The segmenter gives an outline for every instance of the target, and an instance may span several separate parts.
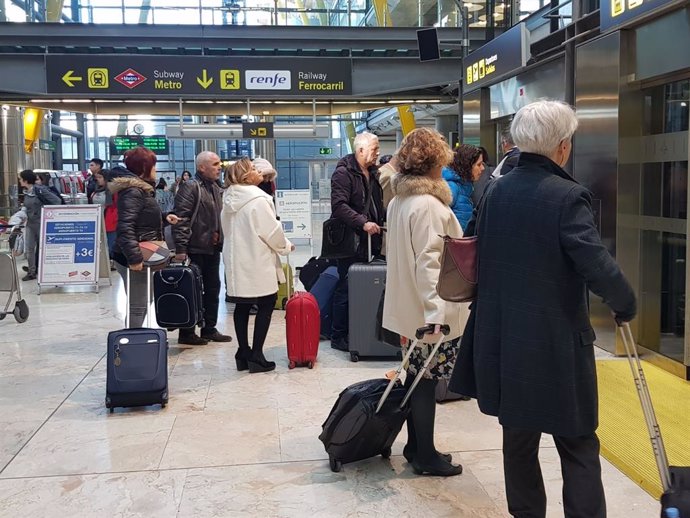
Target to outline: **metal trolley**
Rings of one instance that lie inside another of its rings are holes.
[[[7,300],[4,307],[4,310],[0,311],[0,320],[3,320],[8,314],[12,314],[18,323],[23,323],[29,318],[29,309],[26,301],[22,298],[21,287],[17,270],[16,260],[10,242],[11,237],[17,238],[21,235],[22,231],[21,227],[17,226],[0,224],[0,295],[7,293]],[[14,307],[10,310],[14,299]]]

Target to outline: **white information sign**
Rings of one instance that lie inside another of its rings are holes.
[[[38,284],[53,286],[72,284],[98,284],[98,270],[102,231],[102,210],[100,205],[58,205],[43,207],[41,221],[40,251]]]
[[[310,190],[278,190],[276,193],[276,202],[277,212],[280,218],[287,239],[300,238],[312,239],[312,231],[311,196]]]

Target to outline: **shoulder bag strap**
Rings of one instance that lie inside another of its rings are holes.
[[[194,180],[197,186],[197,198],[192,216],[191,220],[190,221],[190,232],[192,227],[192,226],[196,220],[198,213],[201,201],[201,187],[200,183],[196,180]]]

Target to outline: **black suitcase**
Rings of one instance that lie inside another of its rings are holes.
[[[661,518],[690,518],[690,467],[669,466],[668,460],[659,425],[656,418],[649,390],[630,327],[628,323],[621,323],[620,327],[624,345],[631,368],[646,423],[659,473],[663,491],[661,498]]]
[[[408,400],[439,348],[449,330],[448,326],[443,326],[443,333],[408,391],[399,383],[399,376],[421,338],[429,329],[422,328],[417,331],[417,339],[409,348],[393,379],[372,379],[353,384],[342,391],[324,424],[319,438],[323,443],[329,456],[330,467],[333,472],[340,472],[343,463],[353,462],[380,455],[384,458],[390,457],[392,445],[400,431],[409,413]]]
[[[105,405],[112,413],[115,407],[129,407],[159,404],[164,408],[168,402],[167,333],[164,329],[141,328],[125,329],[110,332],[108,336],[107,351],[107,372]],[[126,326],[129,321],[129,269],[127,276]],[[147,268],[147,296],[151,293],[150,270]],[[147,322],[150,322],[150,310],[147,314]]]
[[[155,272],[153,278],[156,319],[159,326],[169,329],[193,327],[203,319],[203,280],[201,271],[198,266],[192,263],[188,264],[180,263],[171,265],[161,270]]]

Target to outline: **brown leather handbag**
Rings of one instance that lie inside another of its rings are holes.
[[[444,242],[439,279],[437,285],[437,292],[443,300],[454,302],[470,302],[476,298],[477,288],[477,236],[462,238],[453,238],[443,235]]]

